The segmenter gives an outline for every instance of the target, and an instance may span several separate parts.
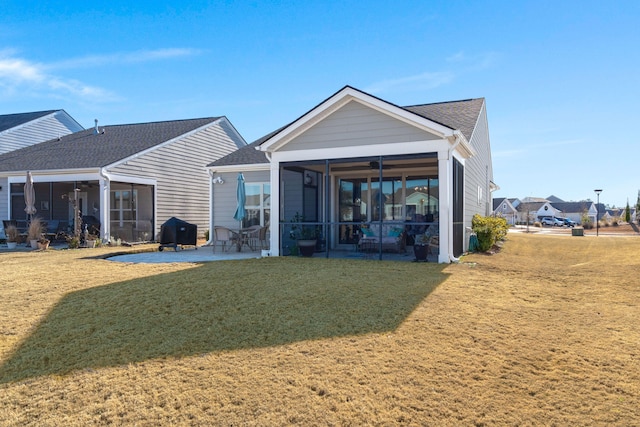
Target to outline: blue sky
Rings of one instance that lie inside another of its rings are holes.
[[[95,117],[103,125],[205,117],[225,115],[249,142],[293,120],[347,84],[396,104],[407,105],[482,97],[486,98],[493,157],[494,180],[500,187],[494,197],[545,197],[553,195],[566,200],[596,199],[593,190],[602,187],[601,202],[618,206],[635,203],[640,185],[636,147],[640,92],[640,1],[388,1],[316,1],[177,2],[114,0],[106,2],[3,0],[0,27],[0,114],[57,109],[64,109],[85,127],[93,127]]]

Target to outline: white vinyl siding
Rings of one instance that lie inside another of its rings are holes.
[[[135,177],[142,177],[155,180],[157,184],[156,190],[155,211],[156,215],[155,234],[159,232],[160,226],[168,219],[175,216],[183,220],[197,225],[199,236],[209,227],[209,211],[211,204],[209,198],[210,189],[209,185],[210,179],[206,165],[234,151],[245,143],[229,131],[222,121],[214,124],[193,134],[154,149],[109,170],[113,174]]]
[[[0,133],[0,154],[6,153],[11,151],[60,137],[82,130],[82,128],[63,111],[59,111],[5,131]]]
[[[230,172],[228,173],[216,173],[215,176],[220,176],[223,180],[225,184],[213,184],[214,203],[213,204],[213,220],[215,226],[222,226],[234,229],[239,228],[239,223],[233,218],[237,205],[236,193],[238,172]],[[264,171],[252,171],[242,172],[245,179],[245,184],[258,183],[268,183],[270,179],[270,172],[266,170]],[[272,206],[272,209],[276,208]]]
[[[334,148],[338,147],[407,142],[440,139],[434,135],[423,131],[392,117],[365,106],[358,102],[351,101],[294,139],[284,147],[282,151],[311,149],[316,148]]]
[[[493,177],[488,126],[485,105],[479,115],[477,123],[469,143],[477,153],[465,161],[465,226],[470,226],[473,215],[478,214],[484,216],[490,215],[492,210],[492,200],[489,185]]]

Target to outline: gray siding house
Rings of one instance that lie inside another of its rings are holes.
[[[497,188],[494,184],[485,99],[475,99],[401,107],[351,87],[346,86],[289,124],[243,148],[209,164],[212,177],[212,224],[235,228],[251,225],[270,226],[270,255],[286,255],[292,244],[293,219],[302,217],[306,227],[314,227],[318,238],[317,249],[327,255],[341,251],[361,251],[362,231],[377,229],[380,234],[400,232],[407,245],[413,245],[416,230],[434,229],[439,237],[439,247],[434,255],[438,262],[450,262],[467,250],[469,236],[466,230],[474,214],[489,215],[491,211],[491,192]],[[236,205],[236,176],[243,173],[248,189],[249,216],[242,224],[237,224],[233,218]],[[372,248],[380,259],[391,259],[380,240],[380,247]],[[397,252],[403,251],[404,245],[395,245]]]
[[[34,112],[0,115],[0,154],[5,153],[35,144],[83,130],[83,127],[63,110],[50,110],[48,111]]]
[[[225,117],[195,119],[135,124],[100,126],[50,140],[0,155],[0,185],[3,189],[1,193],[0,216],[4,219],[26,220],[23,189],[27,171],[31,171],[35,185],[37,216],[47,222],[56,221],[69,230],[81,221],[75,219],[76,205],[81,213],[83,223],[92,225],[103,240],[115,238],[130,242],[155,240],[163,222],[174,216],[197,225],[200,236],[209,228],[210,192],[210,177],[205,165],[210,161],[224,156],[246,145],[245,141]]]

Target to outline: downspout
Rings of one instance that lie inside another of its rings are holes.
[[[448,231],[448,241],[447,254],[450,262],[454,262],[455,263],[459,262],[459,258],[456,258],[453,254],[453,216],[451,207],[453,201],[451,196],[450,202],[451,200],[450,207],[451,223],[452,227],[447,227]],[[450,162],[452,158],[452,154],[455,149],[460,143],[462,141],[461,137],[461,132],[458,130],[454,130],[453,134],[455,138],[453,145],[448,149],[447,156],[447,162]],[[453,188],[450,190],[452,195],[453,192]]]
[[[102,178],[104,182],[104,188],[102,189],[101,200],[100,204],[102,209],[101,214],[103,226],[102,239],[103,242],[108,242],[110,239],[110,216],[109,195],[108,191],[110,187],[111,178],[110,176],[104,167],[99,169],[99,174]]]
[[[214,211],[213,207],[214,195],[214,187],[213,178],[214,172],[209,168],[208,171],[210,178],[209,184],[210,188],[210,214],[209,223],[210,227],[209,232],[209,240],[204,244],[208,246],[213,245],[214,235],[213,224],[214,226]]]

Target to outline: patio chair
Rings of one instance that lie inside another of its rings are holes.
[[[258,246],[260,241],[259,239],[260,235],[259,234],[262,227],[258,225],[254,225],[247,228],[243,230],[244,232],[244,236],[248,245],[253,252]]]
[[[258,241],[261,251],[262,249],[266,249],[268,248],[267,237],[269,227],[268,225],[260,228],[259,232]]]
[[[237,245],[239,241],[237,233],[226,227],[220,226],[214,226],[214,230],[213,251],[214,253],[217,243],[219,242],[221,243],[223,251],[229,251],[232,245]],[[229,247],[226,245],[229,244]]]

